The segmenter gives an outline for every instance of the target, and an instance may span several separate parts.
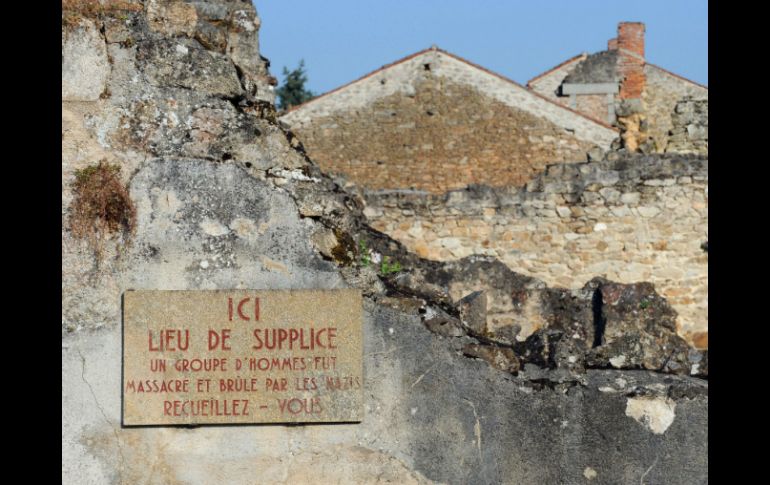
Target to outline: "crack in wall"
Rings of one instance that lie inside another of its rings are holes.
[[[656,456],[653,462],[642,475],[640,478],[640,485],[645,485],[644,480],[645,476],[651,471],[656,464],[658,460],[659,456]]]
[[[123,472],[125,464],[125,457],[123,451],[121,440],[117,427],[113,424],[100,404],[93,388],[86,378],[85,376],[86,370],[86,360],[80,349],[76,349],[80,357],[82,366],[81,369],[81,378],[88,388],[90,392],[95,404],[99,410],[105,422],[109,425],[113,432],[116,441],[117,453],[119,457],[118,476],[120,485],[124,483],[123,478]]]

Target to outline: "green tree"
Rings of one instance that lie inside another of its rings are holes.
[[[304,65],[304,60],[300,60],[298,67],[290,72],[284,65],[283,72],[284,82],[276,91],[278,98],[278,105],[279,109],[284,110],[303,103],[315,97],[315,94],[305,88],[305,85],[308,80]]]

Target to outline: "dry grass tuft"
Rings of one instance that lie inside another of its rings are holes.
[[[136,209],[130,198],[128,191],[119,178],[120,167],[101,161],[96,165],[75,172],[76,178],[72,185],[74,196],[70,209],[70,226],[75,237],[87,240],[93,249],[99,262],[102,258],[104,241],[114,235],[119,236],[125,245],[129,245],[135,229],[136,219]]]

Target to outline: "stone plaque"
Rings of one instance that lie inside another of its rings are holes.
[[[175,425],[265,423],[360,422],[363,414],[362,333],[362,298],[359,290],[270,290],[148,291],[126,291],[123,303],[123,425]]]

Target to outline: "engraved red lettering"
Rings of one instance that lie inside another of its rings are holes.
[[[238,305],[237,310],[238,314],[243,320],[250,321],[249,317],[243,314],[243,308],[244,304],[248,302],[251,298],[244,298]]]
[[[208,350],[213,350],[220,346],[222,350],[231,350],[231,347],[227,344],[227,340],[232,336],[230,334],[231,330],[229,329],[224,329],[219,333],[214,330],[209,330],[208,335]]]
[[[321,342],[321,334],[327,331],[327,328],[323,328],[316,333],[315,342],[317,346],[321,348],[325,348],[325,347]]]

